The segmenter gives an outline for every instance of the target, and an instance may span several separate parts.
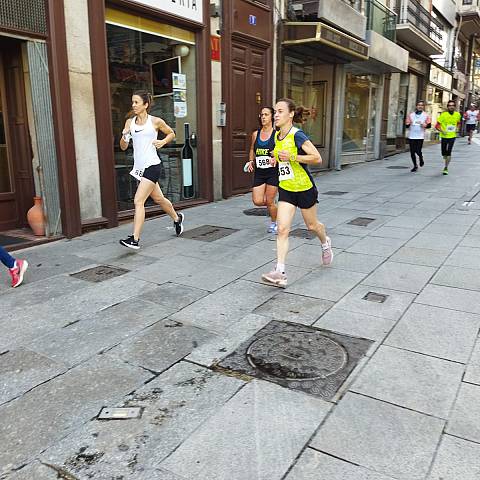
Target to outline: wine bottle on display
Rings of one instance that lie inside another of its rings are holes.
[[[184,198],[188,199],[194,197],[193,177],[193,150],[190,143],[190,127],[189,123],[185,123],[184,128],[185,138],[184,145],[181,152],[182,163],[183,189],[183,194]]]

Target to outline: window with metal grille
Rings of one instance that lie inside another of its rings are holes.
[[[0,0],[0,29],[16,30],[22,32],[31,32],[36,34],[47,35],[46,4],[45,0]]]

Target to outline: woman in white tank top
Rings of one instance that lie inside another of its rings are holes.
[[[149,196],[173,219],[175,231],[178,237],[183,231],[183,213],[177,213],[170,202],[163,194],[158,182],[160,175],[160,160],[157,151],[176,138],[173,129],[166,124],[162,119],[149,115],[149,111],[152,104],[152,97],[147,91],[136,91],[132,96],[132,110],[135,116],[126,120],[120,141],[120,148],[125,151],[128,147],[131,139],[133,141],[134,159],[134,165],[130,174],[139,181],[134,200],[135,212],[133,234],[119,241],[124,246],[136,250],[140,249],[139,242],[140,235],[145,219],[145,202]],[[167,136],[163,139],[158,141],[158,130]]]

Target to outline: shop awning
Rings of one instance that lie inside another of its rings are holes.
[[[369,45],[349,35],[321,22],[285,22],[283,26],[282,46],[302,54],[316,57],[332,63],[347,63],[352,61],[365,60],[369,59]]]

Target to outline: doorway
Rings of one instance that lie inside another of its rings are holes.
[[[32,205],[32,199],[34,195],[34,187],[32,161],[32,152],[28,128],[21,46],[21,41],[8,38],[0,37],[0,231],[4,231],[27,226],[26,213]]]

